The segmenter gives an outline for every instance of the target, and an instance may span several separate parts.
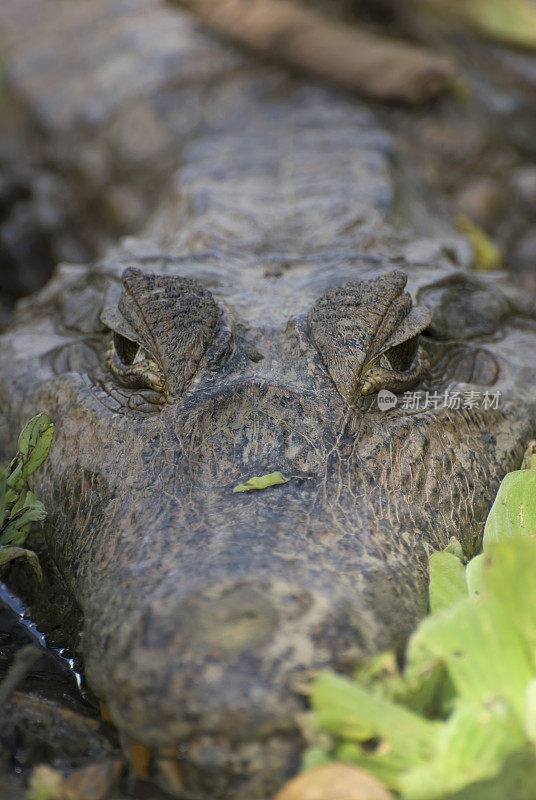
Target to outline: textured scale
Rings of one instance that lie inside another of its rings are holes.
[[[469,555],[478,545],[486,515],[503,474],[518,465],[527,442],[536,435],[536,331],[534,300],[510,291],[498,274],[475,275],[465,268],[467,247],[415,180],[411,165],[397,170],[396,125],[357,99],[255,62],[201,31],[191,17],[156,0],[104,0],[62,4],[62,14],[51,14],[48,0],[1,0],[0,12],[10,89],[38,126],[39,156],[63,175],[82,175],[75,189],[100,220],[116,212],[129,230],[147,220],[141,234],[124,238],[94,264],[60,266],[44,289],[19,304],[13,323],[0,339],[0,448],[7,458],[26,419],[46,408],[56,427],[50,457],[34,475],[32,488],[48,509],[47,539],[53,559],[83,614],[82,653],[87,681],[105,701],[121,734],[180,761],[184,795],[202,800],[249,800],[272,797],[284,778],[297,770],[303,743],[295,719],[307,704],[299,689],[312,672],[328,667],[351,674],[365,654],[401,645],[427,607],[428,556],[456,535]],[[105,360],[113,332],[144,348],[164,376],[168,395],[118,381]],[[412,407],[392,373],[408,368],[415,346],[428,365],[412,389],[436,400],[425,409]],[[374,391],[389,384],[398,395],[397,406],[381,411],[373,392],[362,408],[352,401],[366,379]],[[289,481],[256,492],[232,493],[235,485],[279,470]],[[496,409],[463,405],[465,393],[501,393]],[[459,393],[459,406],[444,403],[446,391]]]

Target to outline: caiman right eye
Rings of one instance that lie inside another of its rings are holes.
[[[164,376],[160,367],[152,355],[137,343],[113,331],[110,343],[106,352],[106,364],[116,379],[122,386],[132,389],[148,389],[163,395],[165,394],[165,383]]]
[[[410,294],[404,291],[407,279],[404,273],[394,271],[376,278],[358,282],[352,281],[329,290],[313,305],[308,314],[308,330],[310,338],[316,346],[338,390],[350,404],[358,406],[362,398],[382,389],[387,389],[393,392],[404,392],[420,380],[428,369],[428,359],[419,344],[420,335],[430,324],[430,314],[427,308],[413,306]]]
[[[195,373],[201,360],[214,336],[220,315],[220,311],[210,292],[193,279],[147,273],[129,267],[122,275],[122,289],[113,281],[110,287],[99,319],[111,331],[105,358],[108,375],[107,387],[110,395],[116,400],[120,399],[128,408],[145,410],[147,404],[162,406],[180,396]]]

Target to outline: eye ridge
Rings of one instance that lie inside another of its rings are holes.
[[[413,306],[410,294],[404,290],[408,276],[398,270],[381,276],[360,282],[350,281],[325,293],[310,309],[307,316],[308,335],[319,353],[337,389],[350,404],[358,406],[362,397],[384,389],[400,393],[422,380],[429,366],[429,360],[420,342],[420,333],[430,326],[430,312],[425,306]]]

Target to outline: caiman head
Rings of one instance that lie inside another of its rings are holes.
[[[322,667],[351,671],[363,655],[401,642],[426,608],[427,555],[456,535],[468,555],[477,549],[485,516],[502,475],[515,466],[534,429],[536,398],[536,324],[521,301],[508,298],[495,286],[455,270],[412,265],[404,273],[370,258],[330,269],[295,266],[275,276],[215,263],[202,267],[184,260],[131,259],[128,270],[116,261],[91,270],[64,267],[40,294],[21,305],[16,322],[2,343],[2,400],[15,431],[29,415],[46,408],[57,425],[54,446],[35,487],[50,512],[48,539],[54,557],[84,613],[83,650],[88,679],[125,735],[181,762],[185,788],[200,796],[264,797],[296,766],[300,743],[295,719],[305,702],[299,690]],[[232,492],[237,485],[278,470],[285,482],[256,491]],[[377,403],[381,390],[389,392],[387,408]]]

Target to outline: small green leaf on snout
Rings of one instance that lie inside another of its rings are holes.
[[[290,479],[283,476],[282,472],[276,471],[275,472],[260,476],[250,478],[244,483],[239,484],[232,489],[233,493],[246,492],[263,489],[272,486],[283,484],[289,481]]]

